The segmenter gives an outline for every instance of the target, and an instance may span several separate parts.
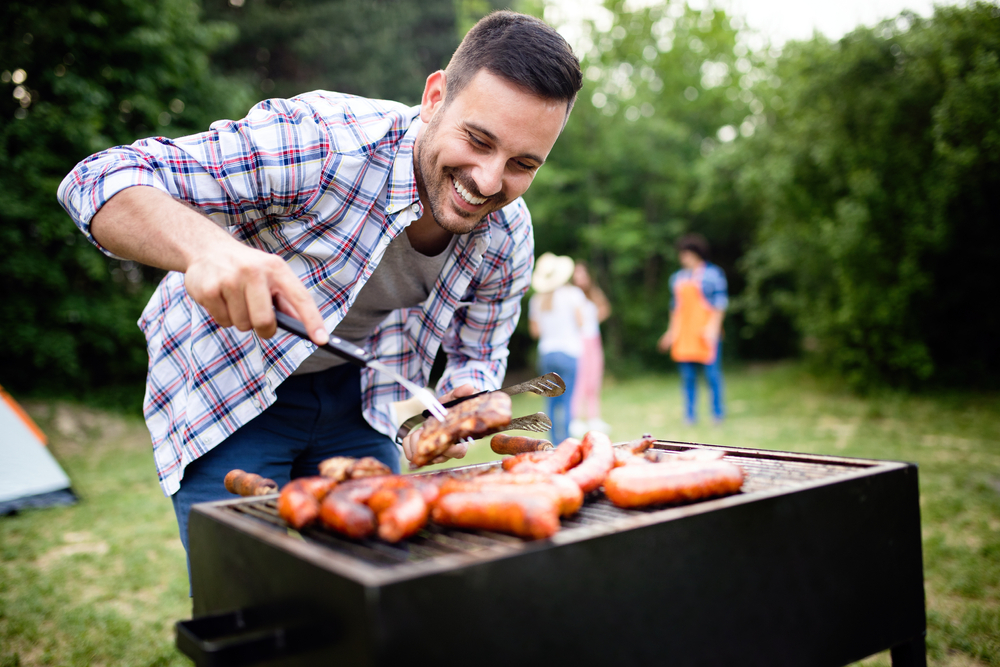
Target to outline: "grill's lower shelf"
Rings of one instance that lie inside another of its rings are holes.
[[[401,545],[346,540],[322,530],[288,531],[274,510],[273,499],[245,499],[194,506],[189,527],[195,619],[179,629],[178,646],[204,664],[302,664],[384,665],[417,658],[438,665],[528,663],[718,665],[842,665],[892,647],[894,666],[923,664],[924,601],[916,466],[909,464],[714,447],[725,451],[749,473],[742,494],[678,507],[626,512],[594,498],[553,539],[530,543],[493,533],[447,530],[432,526]],[[659,442],[661,449],[686,449],[705,445]]]

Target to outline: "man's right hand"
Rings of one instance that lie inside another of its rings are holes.
[[[294,273],[280,257],[246,246],[199,212],[152,187],[134,186],[119,192],[102,207],[92,220],[91,231],[101,245],[119,256],[163,269],[185,273],[185,285],[192,298],[222,326],[235,326],[242,331],[254,330],[264,339],[273,336],[276,330],[273,306],[303,322],[314,343],[319,345],[328,342],[329,338],[319,311],[308,292]]]
[[[209,312],[222,327],[234,326],[241,331],[253,330],[263,338],[270,338],[277,331],[273,307],[302,321],[315,344],[320,345],[329,341],[321,315],[306,289],[284,261],[278,256],[245,246],[230,237],[228,241],[219,243],[217,248],[194,257],[185,274],[185,286],[192,298]]]

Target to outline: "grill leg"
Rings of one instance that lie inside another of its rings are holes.
[[[891,661],[892,667],[927,667],[926,654],[925,637],[922,635],[891,648]]]

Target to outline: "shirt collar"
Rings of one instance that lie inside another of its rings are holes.
[[[387,214],[394,214],[409,206],[415,206],[414,219],[419,218],[423,212],[423,205],[420,201],[414,173],[414,146],[423,123],[419,116],[420,105],[409,108],[412,120],[399,144],[389,175],[385,210]],[[464,250],[473,239],[480,255],[491,242],[490,221],[500,213],[495,211],[489,215],[469,234],[459,240],[457,247]]]
[[[389,214],[393,214],[409,206],[416,204],[418,208],[416,212],[418,218],[422,213],[423,206],[419,201],[419,196],[415,178],[414,165],[414,148],[419,131],[423,124],[419,116],[420,106],[411,107],[412,120],[399,144],[389,175],[385,212]]]

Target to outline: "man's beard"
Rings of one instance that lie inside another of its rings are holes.
[[[457,169],[445,167],[438,171],[434,164],[435,155],[431,155],[428,149],[436,135],[442,114],[437,114],[422,130],[417,158],[414,165],[418,191],[426,194],[427,204],[435,221],[444,230],[454,234],[465,234],[471,232],[485,216],[502,208],[509,202],[503,190],[489,197],[482,196],[472,179]],[[488,200],[478,212],[470,212],[460,208],[450,201],[454,188],[452,177],[474,196]],[[445,216],[447,210],[461,217],[461,221],[452,221]]]

